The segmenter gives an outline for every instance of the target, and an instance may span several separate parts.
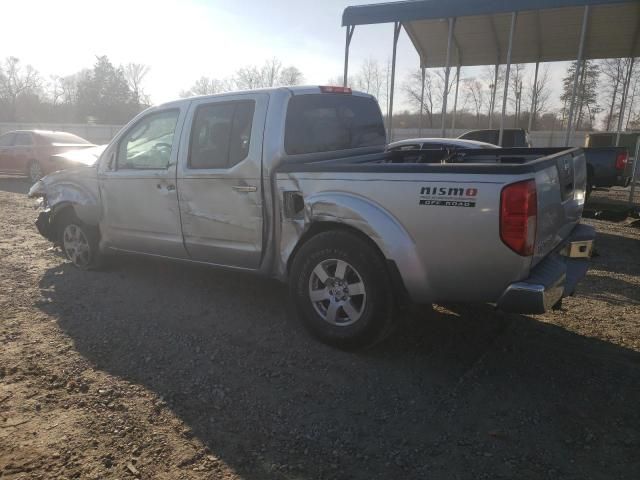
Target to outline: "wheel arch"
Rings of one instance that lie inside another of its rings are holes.
[[[395,261],[391,259],[386,258],[383,252],[378,245],[368,236],[360,230],[348,224],[330,221],[318,221],[313,223],[307,231],[300,238],[294,249],[289,256],[287,263],[287,278],[289,275],[293,261],[299,251],[309,240],[322,233],[330,231],[342,231],[351,234],[370,246],[374,251],[383,261],[392,284],[396,301],[400,304],[404,305],[411,301],[402,277]]]
[[[291,262],[303,244],[321,232],[338,229],[350,232],[367,242],[383,257],[397,292],[416,299],[412,292],[423,291],[428,284],[423,264],[418,255],[415,243],[408,232],[387,210],[365,198],[341,192],[325,192],[305,198],[304,224],[296,238],[290,238],[282,242],[282,264],[284,268],[284,276],[288,277]]]

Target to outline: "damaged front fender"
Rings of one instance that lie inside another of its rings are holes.
[[[96,171],[95,168],[80,167],[76,169],[72,169],[56,172],[43,178],[35,183],[28,192],[29,198],[42,198],[42,209],[36,222],[39,233],[50,240],[55,240],[55,229],[53,225],[56,214],[66,207],[72,207],[75,214],[80,220],[89,225],[98,225],[101,212]]]

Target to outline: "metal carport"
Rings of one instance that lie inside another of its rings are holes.
[[[640,56],[640,1],[600,0],[415,0],[346,7],[341,24],[346,27],[344,82],[346,87],[348,75],[349,47],[356,25],[394,23],[388,121],[392,132],[393,101],[398,37],[403,27],[419,55],[423,77],[426,68],[445,67],[445,91],[442,109],[442,136],[446,133],[445,125],[450,69],[468,66],[495,65],[497,75],[499,65],[506,64],[506,72],[500,121],[500,139],[501,143],[509,84],[509,72],[511,63],[536,63],[536,78],[539,62],[565,61],[578,60],[568,116],[568,125],[565,142],[568,146],[572,136],[575,99],[580,71],[586,59],[621,58],[632,58]],[[626,73],[621,108],[624,113],[633,64],[632,60]],[[492,102],[495,107],[495,87],[492,93]],[[616,129],[620,132],[623,114]]]

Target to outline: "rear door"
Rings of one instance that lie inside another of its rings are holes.
[[[261,260],[263,236],[262,155],[263,133],[268,101],[268,94],[241,94],[192,101],[182,138],[178,174],[178,187],[183,237],[186,249],[192,259],[220,265],[251,269],[258,269]]]
[[[13,142],[15,135],[12,131],[8,133],[0,136],[0,171],[9,172],[13,172],[14,170],[12,166],[13,164],[12,154]]]

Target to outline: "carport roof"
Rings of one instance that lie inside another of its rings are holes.
[[[640,56],[640,1],[600,0],[414,0],[370,5],[350,6],[343,12],[342,25],[347,26],[400,22],[416,48],[423,67],[442,67],[446,65],[448,18],[456,18],[453,40],[452,64],[463,66],[488,65],[506,62],[511,16],[511,12],[518,12],[511,63],[526,63],[576,60],[584,9],[589,4],[590,10],[583,57],[587,59],[618,58]]]

